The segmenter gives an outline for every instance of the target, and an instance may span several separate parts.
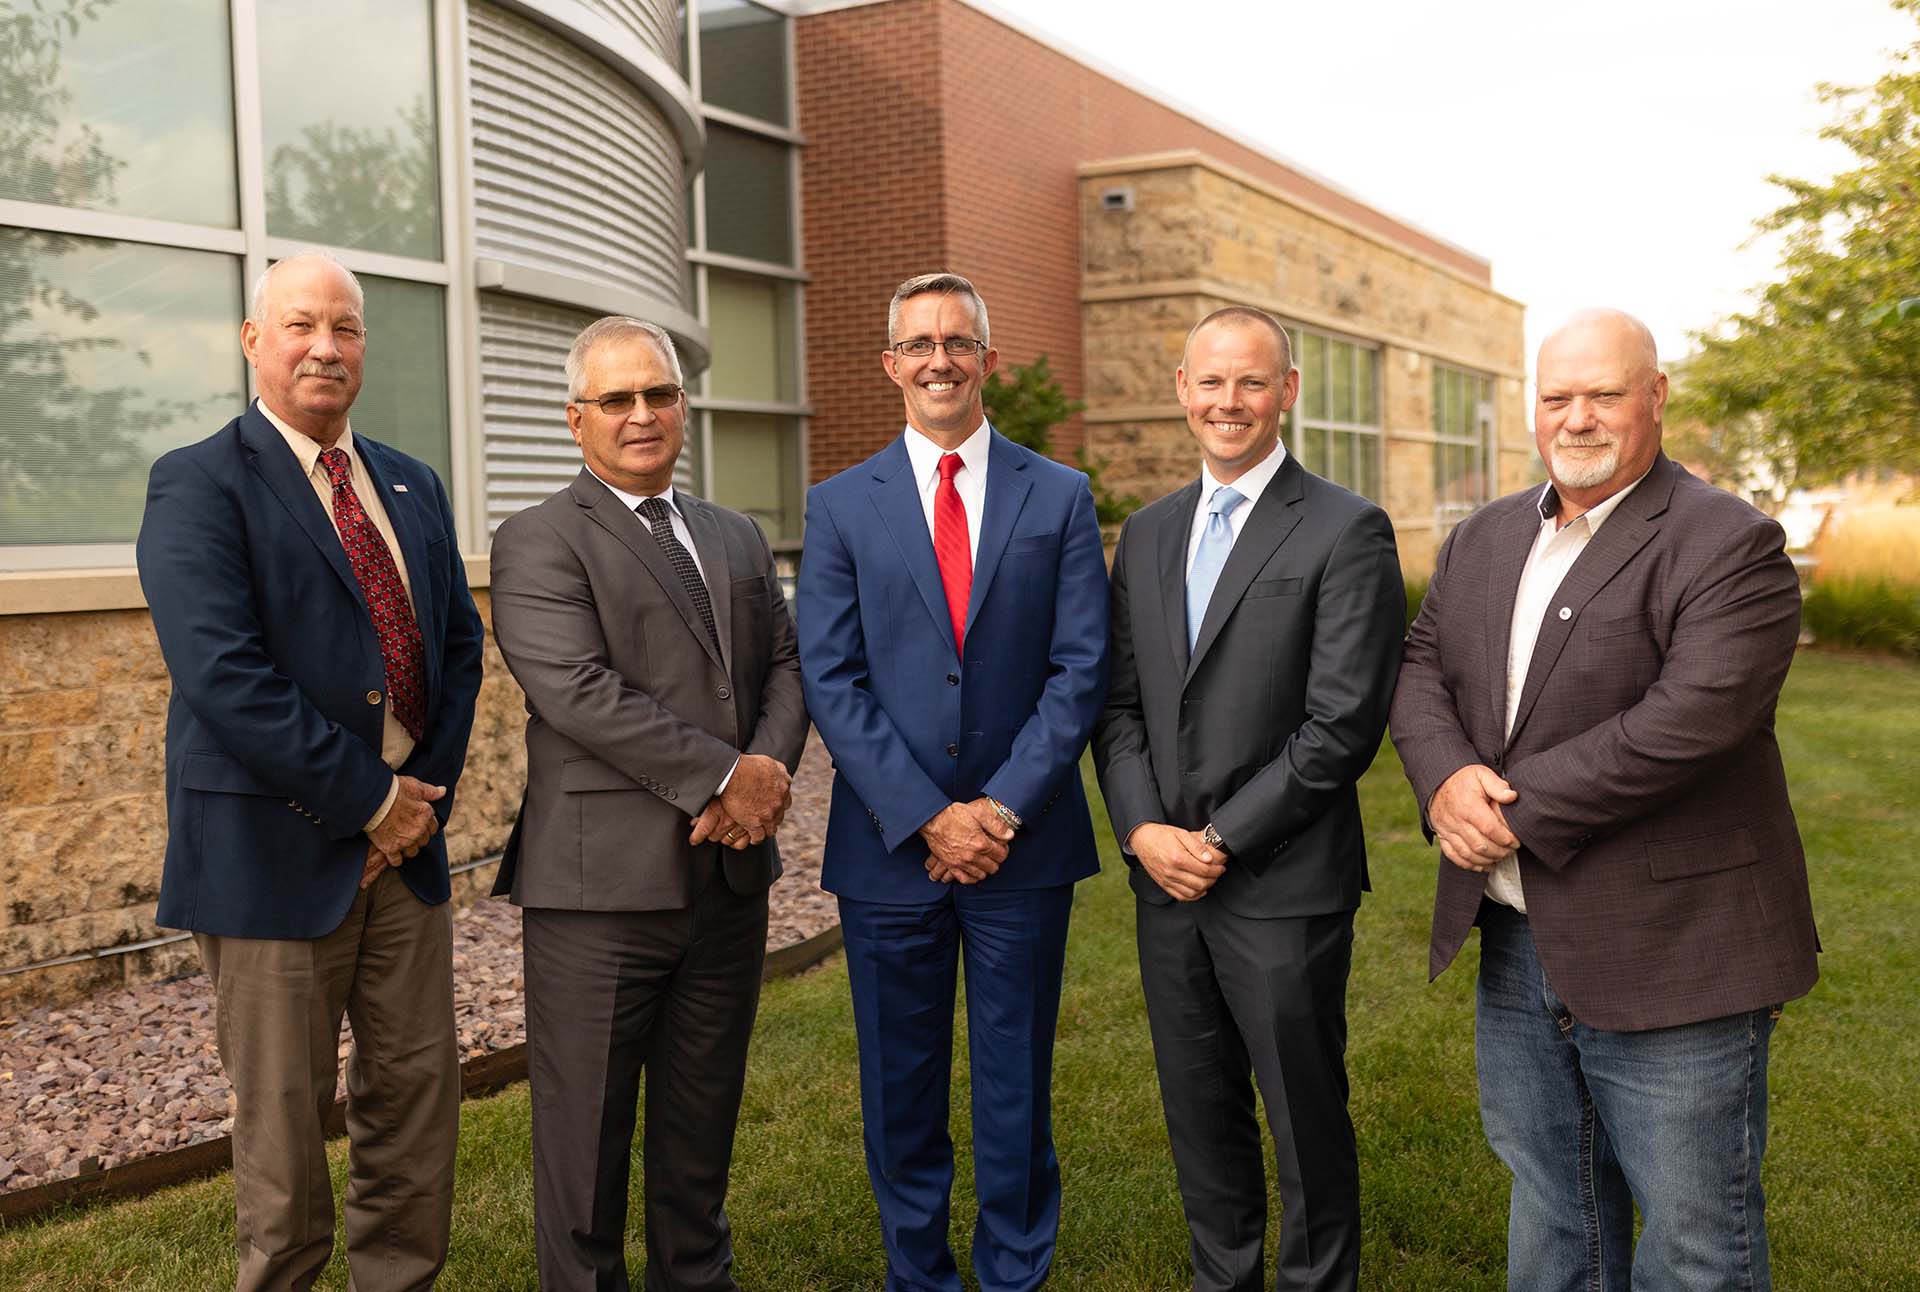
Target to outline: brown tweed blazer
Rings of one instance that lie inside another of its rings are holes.
[[[1391,712],[1391,734],[1422,810],[1451,773],[1477,761],[1504,775],[1520,797],[1503,810],[1522,846],[1520,865],[1530,924],[1549,979],[1577,1018],[1599,1028],[1632,1031],[1682,1024],[1780,1003],[1812,989],[1817,949],[1805,863],[1773,728],[1777,696],[1791,662],[1799,627],[1799,589],[1780,527],[1748,504],[1695,478],[1662,455],[1578,558],[1546,611],[1510,737],[1503,739],[1506,657],[1520,574],[1540,524],[1540,486],[1497,500],[1458,525],[1444,544],[1421,612],[1410,630]],[[1484,879],[1441,859],[1430,947],[1430,977],[1450,964],[1475,921]]]

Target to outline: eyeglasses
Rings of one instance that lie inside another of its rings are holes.
[[[949,357],[966,357],[974,355],[987,348],[986,342],[968,337],[950,337],[938,343],[928,338],[921,337],[892,343],[889,348],[900,354],[911,357],[927,357],[932,355],[936,348],[942,348]]]
[[[608,415],[618,417],[628,415],[634,408],[637,401],[643,400],[650,409],[662,410],[674,407],[681,398],[684,389],[678,385],[661,385],[638,391],[626,390],[610,392],[596,399],[576,398],[570,402],[597,405]]]

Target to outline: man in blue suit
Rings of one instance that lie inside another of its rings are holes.
[[[235,1093],[234,1162],[239,1292],[310,1288],[331,1256],[334,1222],[323,1130],[334,1096],[340,1018],[350,1015],[356,1047],[346,1076],[350,1164],[345,1206],[349,1267],[355,1292],[430,1289],[447,1254],[460,1085],[453,1022],[449,878],[442,830],[463,764],[482,670],[483,627],[466,584],[446,491],[426,464],[351,433],[347,415],[360,386],[366,341],[363,294],[351,274],[324,253],[304,253],[273,265],[256,286],[240,342],[255,372],[259,401],[213,436],[156,461],[137,547],[140,577],[172,683],[165,756],[169,828],[158,923],[191,930],[215,988],[218,1048]]]
[[[1060,1184],[1050,1125],[1050,1078],[1073,884],[1098,868],[1078,762],[1104,697],[1107,666],[1106,566],[1086,476],[1006,441],[985,422],[980,388],[996,364],[984,302],[965,277],[941,273],[908,279],[892,297],[883,367],[904,395],[907,428],[884,451],[811,489],[798,591],[798,633],[806,703],[836,766],[822,884],[839,897],[857,1030],[866,1157],[880,1211],[891,1292],[958,1292],[961,1283],[947,1236],[954,1157],[947,1125],[956,965],[965,956],[977,1199],[972,1264],[984,1292],[1023,1292],[1045,1281],[1058,1232]]]

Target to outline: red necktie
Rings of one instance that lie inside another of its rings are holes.
[[[967,515],[952,478],[964,465],[958,454],[946,453],[938,462],[940,481],[936,489],[934,509],[934,546],[951,618],[957,654],[963,652],[963,637],[971,586],[972,562]]]
[[[361,505],[351,483],[349,459],[344,451],[333,447],[319,455],[333,486],[334,520],[347,555],[365,598],[381,649],[387,693],[395,717],[417,742],[422,735],[425,713],[423,641],[389,547]]]

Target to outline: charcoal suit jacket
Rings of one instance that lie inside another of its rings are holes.
[[[1503,732],[1509,637],[1520,577],[1541,523],[1542,485],[1502,498],[1461,522],[1443,544],[1425,601],[1409,635],[1391,718],[1392,736],[1423,811],[1447,776],[1469,763],[1487,764],[1507,779],[1519,797],[1502,810],[1522,846],[1519,863],[1531,931],[1551,982],[1576,1017],[1598,1028],[1631,1031],[1678,1025],[1774,1005],[1806,993],[1815,982],[1817,946],[1805,864],[1774,729],[1775,707],[1800,628],[1798,586],[1780,526],[1743,501],[1701,481],[1662,455],[1578,557],[1546,609],[1511,733]],[[1476,918],[1485,880],[1442,859],[1431,935],[1430,972],[1435,977],[1453,960]]]

